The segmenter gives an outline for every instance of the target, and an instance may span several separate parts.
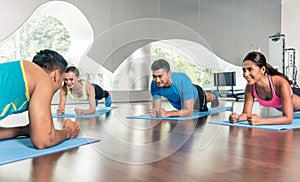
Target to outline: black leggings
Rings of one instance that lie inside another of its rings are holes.
[[[207,103],[206,94],[205,92],[200,86],[193,84],[195,88],[196,86],[198,93],[198,98],[197,102],[194,103],[194,109],[201,112],[202,111],[208,111]]]
[[[100,100],[104,98],[107,98],[109,95],[109,93],[101,88],[99,85],[91,83],[93,84],[90,85],[94,86],[95,90],[95,98],[96,100]]]

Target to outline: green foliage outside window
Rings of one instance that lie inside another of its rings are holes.
[[[32,17],[22,26],[14,33],[5,40],[1,42],[0,47],[1,50],[4,50],[6,55],[0,57],[0,61],[3,62],[11,61],[19,59],[32,60],[33,56],[40,50],[45,49],[51,49],[56,51],[63,55],[67,52],[70,46],[71,42],[69,33],[64,25],[57,19],[51,16],[39,16],[37,15]]]
[[[165,59],[170,63],[171,67],[172,70],[176,72],[183,72],[187,74],[189,76],[193,83],[201,85],[204,88],[209,88],[213,82],[213,73],[212,69],[202,68],[189,62],[189,60],[188,60],[182,56],[171,52],[168,52],[160,48],[156,47],[152,50],[153,61],[154,60],[162,58]]]

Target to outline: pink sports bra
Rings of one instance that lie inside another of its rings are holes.
[[[281,108],[282,107],[282,103],[281,98],[277,96],[276,92],[275,92],[273,84],[271,80],[271,76],[269,76],[269,81],[272,93],[272,99],[270,100],[264,100],[259,97],[256,92],[256,87],[254,83],[253,88],[253,96],[256,98],[260,105],[267,107]],[[291,95],[293,95],[293,92],[291,88]]]

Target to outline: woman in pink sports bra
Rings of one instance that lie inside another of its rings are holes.
[[[270,124],[290,124],[293,120],[294,110],[300,110],[300,97],[293,93],[288,77],[279,72],[266,62],[266,58],[262,53],[256,52],[251,52],[246,55],[243,61],[243,77],[247,80],[247,84],[245,90],[245,99],[244,106],[242,114],[233,113],[229,116],[229,120],[232,124],[240,121],[247,120],[251,125]],[[276,108],[282,110],[283,115],[275,118],[262,118],[258,115],[252,112],[255,97],[262,106]]]

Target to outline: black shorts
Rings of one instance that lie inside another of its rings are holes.
[[[208,111],[207,103],[206,94],[205,92],[200,86],[193,84],[195,88],[196,86],[198,93],[198,99],[199,100],[195,101],[194,106],[194,110],[201,111],[199,112],[204,111]]]
[[[95,90],[95,99],[98,100],[102,100],[100,99],[105,98],[109,96],[109,93],[101,88],[99,85],[91,83],[93,84],[90,85],[94,86]]]

